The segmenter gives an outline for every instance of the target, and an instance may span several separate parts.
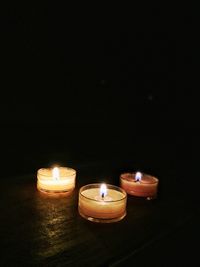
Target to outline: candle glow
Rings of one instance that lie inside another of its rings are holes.
[[[101,184],[90,184],[82,187],[79,191],[79,212],[81,216],[88,220],[95,222],[105,222],[105,223],[118,221],[124,218],[126,214],[126,204],[127,196],[125,191],[117,186]]]
[[[144,197],[148,199],[152,199],[157,197],[157,189],[159,180],[157,178],[150,175],[139,172],[135,172],[137,173],[127,173],[121,174],[120,178],[120,182],[121,186],[128,194],[139,197]]]
[[[54,167],[52,171],[53,178],[56,180],[59,180],[60,176],[59,169],[58,167]]]
[[[102,184],[100,188],[100,195],[103,199],[107,194],[107,188],[106,184]]]
[[[136,182],[140,182],[142,178],[142,173],[141,172],[137,172],[135,175],[135,180]]]
[[[38,170],[37,175],[37,186],[38,190],[49,193],[53,193],[72,192],[75,187],[76,171],[73,169],[65,167],[56,167],[54,168],[42,168]]]

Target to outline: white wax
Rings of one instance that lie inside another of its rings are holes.
[[[53,173],[51,168],[43,168],[38,170],[37,177],[37,186],[39,190],[42,190],[48,192],[61,192],[72,191],[75,187],[75,185],[76,171],[73,169],[65,167],[58,167],[59,171],[59,176],[56,180],[53,176]]]

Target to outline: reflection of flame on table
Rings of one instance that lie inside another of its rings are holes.
[[[76,225],[72,225],[73,217],[75,213],[72,209],[71,205],[72,199],[64,197],[57,197],[53,198],[42,194],[38,194],[36,198],[36,206],[37,218],[38,216],[36,231],[38,231],[36,235],[40,237],[40,240],[38,240],[38,244],[36,244],[35,251],[38,257],[47,258],[62,252],[71,246],[74,241],[76,233]]]

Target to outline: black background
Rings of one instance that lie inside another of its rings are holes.
[[[160,140],[164,144],[172,144],[172,150],[176,149],[177,142],[189,149],[186,154],[193,154],[192,147],[194,136],[198,141],[198,99],[194,93],[192,62],[196,44],[193,33],[196,17],[195,12],[189,6],[172,8],[163,5],[157,6],[148,5],[142,6],[91,6],[86,5],[75,7],[64,5],[35,6],[30,4],[22,5],[18,4],[1,10],[1,52],[2,58],[0,111],[2,157],[4,164],[9,165],[15,161],[14,173],[36,169],[43,164],[50,164],[61,159],[57,154],[64,153],[68,161],[91,158],[95,160],[123,153],[132,157],[133,150],[142,157],[141,149],[157,155],[155,140]],[[54,153],[45,160],[45,155],[41,161],[41,155]]]
[[[144,125],[149,119],[153,121],[175,121],[185,125],[194,123],[194,113],[197,102],[191,90],[193,86],[191,74],[192,55],[195,45],[193,34],[193,26],[195,17],[191,10],[187,7],[169,11],[164,7],[136,7],[109,11],[106,7],[101,9],[97,8],[87,12],[83,10],[64,6],[35,7],[30,5],[11,7],[2,13],[1,21],[2,33],[2,65],[4,70],[2,74],[1,121],[5,122],[40,123],[71,123],[76,124],[87,123],[94,124],[105,123],[118,125],[119,120],[132,120],[139,123],[143,119]]]
[[[196,49],[196,37],[193,33],[196,22],[196,13],[190,6],[172,7],[163,5],[155,6],[151,5],[115,6],[84,6],[73,7],[66,4],[58,5],[39,6],[28,4],[22,5],[18,4],[1,9],[1,87],[0,110],[2,165],[9,166],[10,172],[16,173],[35,172],[39,167],[57,162],[66,165],[74,161],[103,160],[122,156],[135,161],[135,168],[151,170],[160,166],[156,159],[165,158],[166,167],[171,164],[172,157],[175,166],[180,157],[184,162],[195,162],[198,143],[199,128],[198,119],[198,98],[195,92],[193,61]],[[197,164],[192,165],[184,164],[189,173],[194,170]],[[155,163],[153,168],[153,158]]]

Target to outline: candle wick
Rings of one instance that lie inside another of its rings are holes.
[[[136,179],[135,182],[135,183],[140,181],[140,179]]]
[[[102,193],[101,197],[103,198],[101,199],[104,199],[105,193]]]

